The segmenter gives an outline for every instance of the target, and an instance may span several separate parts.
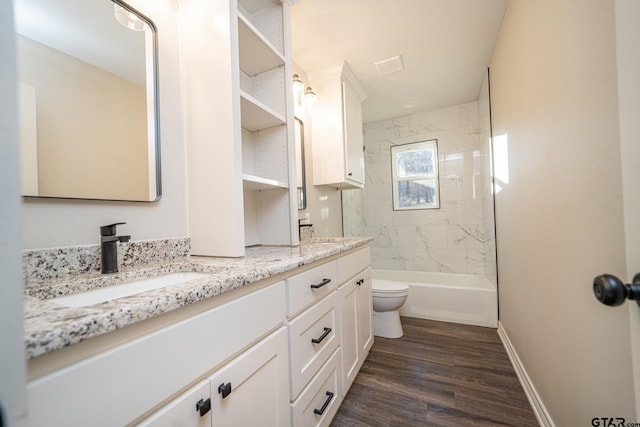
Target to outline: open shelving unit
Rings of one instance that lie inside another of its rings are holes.
[[[290,44],[289,3],[285,0],[234,0],[227,2],[204,0],[190,0],[181,7],[182,32],[185,39],[183,67],[185,86],[185,133],[187,141],[189,233],[193,255],[236,257],[244,256],[247,245],[295,245],[299,243],[297,228],[297,193],[293,128],[292,62]],[[216,25],[217,19],[229,19],[227,27]]]
[[[293,232],[295,205],[291,190],[297,187],[292,181],[290,159],[294,158],[291,131],[292,116],[289,88],[290,60],[287,60],[288,40],[288,6],[277,0],[238,0],[238,53],[240,92],[243,198],[244,203],[245,247],[260,244],[287,245],[298,244],[297,233]]]

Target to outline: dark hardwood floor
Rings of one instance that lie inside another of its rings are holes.
[[[388,339],[377,337],[369,355],[334,419],[331,426],[335,427],[348,426],[408,426],[538,426],[537,421],[495,329],[403,317],[404,337],[397,339]]]

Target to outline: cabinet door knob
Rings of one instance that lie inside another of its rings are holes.
[[[321,342],[331,333],[332,329],[328,327],[324,327],[324,331],[322,335],[321,336],[317,338],[313,338],[311,341],[315,344],[319,344]]]
[[[211,409],[211,402],[210,398],[205,399],[207,400],[201,399],[199,400],[196,405],[196,409],[201,417],[207,414]]]
[[[314,413],[318,415],[322,415],[325,411],[333,397],[334,397],[334,393],[329,391],[326,392],[327,398],[324,403],[320,409],[314,409]]]
[[[221,394],[223,399],[225,398],[231,393],[232,389],[231,383],[230,382],[228,383],[223,383],[219,385],[218,389],[218,393]]]
[[[349,177],[353,176],[353,174],[354,173],[350,172],[348,174]]]

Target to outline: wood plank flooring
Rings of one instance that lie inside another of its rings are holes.
[[[406,427],[420,426],[538,426],[537,421],[495,329],[403,317],[404,337],[397,339],[388,339],[377,337],[369,355],[330,426]]]

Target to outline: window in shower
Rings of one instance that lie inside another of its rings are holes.
[[[393,194],[393,200],[394,210],[431,209],[440,208],[439,196],[437,140],[429,140],[414,143],[392,146],[391,155]]]

